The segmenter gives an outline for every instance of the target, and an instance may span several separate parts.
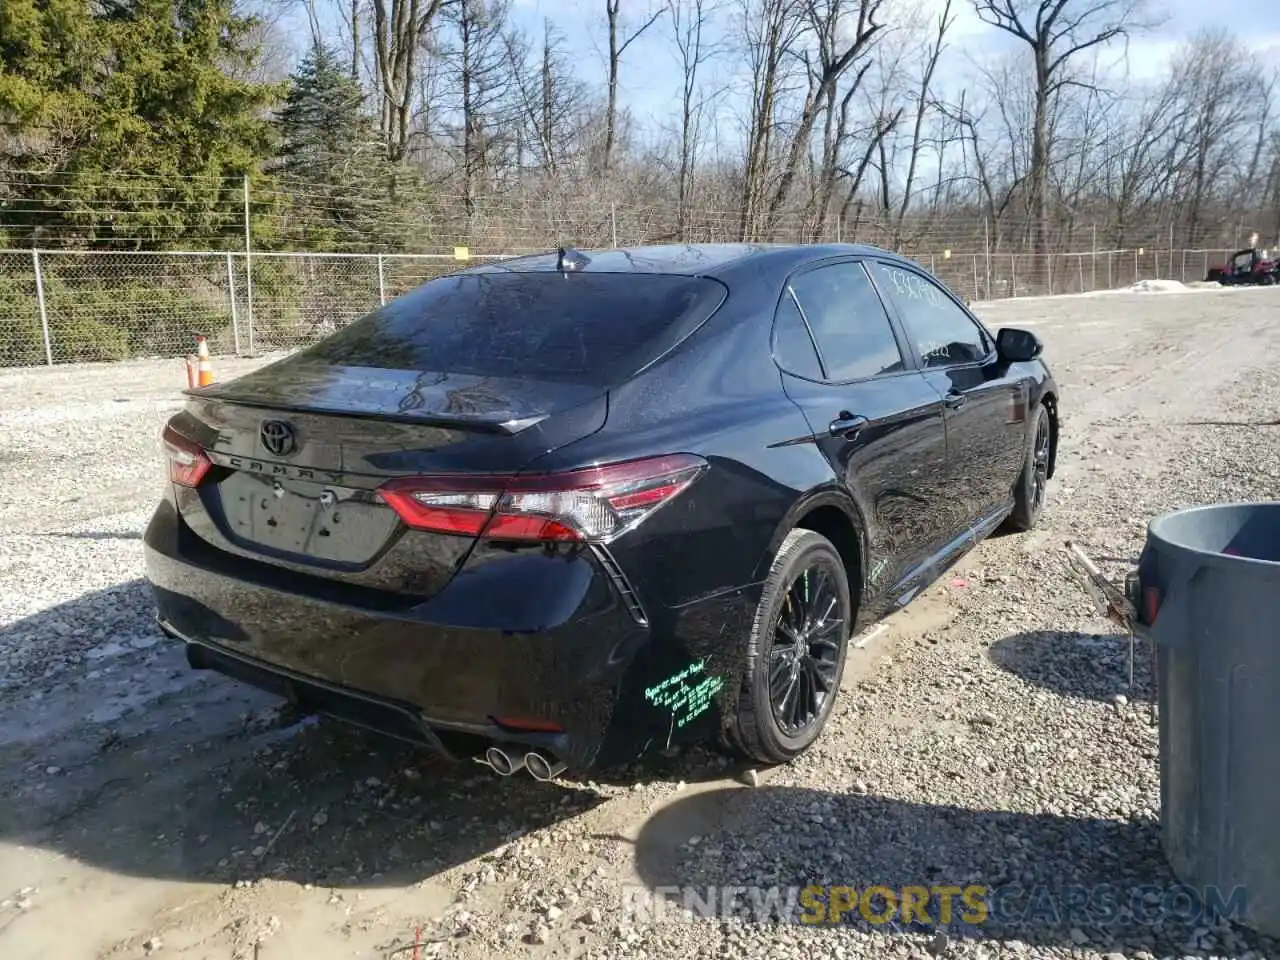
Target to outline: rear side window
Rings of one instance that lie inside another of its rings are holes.
[[[776,362],[784,371],[813,380],[822,380],[822,371],[812,338],[806,328],[804,320],[788,287],[784,294],[777,311],[774,332],[774,353]]]
[[[544,380],[602,386],[620,382],[666,352],[708,318],[726,298],[726,288],[715,280],[685,276],[496,270],[441,277],[392,302],[311,348],[308,355],[333,364]]]
[[[850,262],[821,267],[802,273],[793,280],[791,286],[815,339],[828,380],[837,382],[864,378],[904,370],[904,362],[887,313],[866,272],[860,263]]]

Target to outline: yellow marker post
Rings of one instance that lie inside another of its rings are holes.
[[[469,248],[465,246],[454,246],[454,257],[455,261],[466,261],[470,259],[470,255]]]
[[[949,260],[951,257],[951,249],[944,249],[944,259]]]
[[[1139,248],[1138,252],[1140,257],[1141,256],[1145,255],[1145,249],[1143,248]]]

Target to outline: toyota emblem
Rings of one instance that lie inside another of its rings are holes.
[[[276,420],[269,420],[262,423],[260,434],[263,446],[269,453],[275,456],[286,456],[294,452],[296,448],[296,439],[294,431],[291,425],[285,422]]]

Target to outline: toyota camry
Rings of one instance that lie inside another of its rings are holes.
[[[161,629],[186,645],[189,662],[288,697],[298,707],[407,739],[454,759],[478,757],[505,775],[524,769],[540,779],[601,768],[690,741],[713,744],[759,763],[787,763],[816,741],[833,709],[851,636],[905,605],[997,526],[1029,530],[1041,514],[1058,447],[1058,391],[1034,332],[1006,328],[993,335],[948,288],[911,261],[877,248],[845,245],[707,245],[554,252],[484,265],[432,280],[313,345],[237,379],[193,389],[163,431],[169,482],[144,538]]]

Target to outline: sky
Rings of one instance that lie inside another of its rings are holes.
[[[1129,42],[1128,65],[1134,79],[1156,79],[1165,71],[1170,55],[1183,40],[1210,23],[1244,24],[1255,23],[1256,5],[1245,0],[1219,0],[1209,5],[1200,0],[1155,0],[1152,4],[1167,18],[1162,25]],[[620,73],[620,99],[639,116],[660,116],[674,103],[681,79],[668,21],[661,20],[627,50]],[[584,73],[595,72],[603,82],[606,61],[607,25],[604,0],[512,0],[514,18],[536,35],[545,18],[550,19],[582,63]],[[954,82],[961,82],[967,57],[979,57],[1017,42],[979,21],[970,0],[952,0],[952,12],[956,19],[948,38],[952,49],[944,57],[949,60]],[[1245,41],[1280,67],[1280,27],[1253,31]],[[623,0],[621,16],[633,26],[643,22],[655,7],[654,0]],[[920,0],[936,15],[942,8],[942,0]],[[1121,47],[1112,52],[1117,59],[1124,55]],[[732,11],[737,0],[727,0]]]
[[[1177,47],[1199,29],[1213,23],[1244,24],[1256,22],[1256,4],[1247,0],[1217,0],[1209,5],[1200,0],[1146,0],[1163,22],[1129,39],[1127,50],[1121,45],[1104,52],[1115,65],[1126,63],[1132,80],[1149,81],[1160,79]],[[672,120],[678,107],[681,76],[669,18],[662,17],[627,48],[620,70],[619,102],[649,133]],[[607,76],[607,23],[604,0],[510,0],[512,20],[532,38],[540,38],[546,19],[562,37],[566,53],[579,69],[581,79],[602,90]],[[937,76],[942,88],[957,92],[965,86],[974,61],[989,60],[1009,49],[1026,50],[1017,40],[979,21],[970,0],[952,0],[953,25]],[[734,128],[743,114],[741,97],[750,79],[742,57],[724,57],[702,68],[709,89],[734,91],[718,101],[721,140],[736,139]],[[1280,68],[1280,26],[1241,31],[1245,42],[1271,67]],[[621,0],[620,32],[625,38],[666,0]],[[706,0],[724,5],[716,30],[724,40],[736,35],[736,15],[742,0]],[[886,0],[886,8],[919,3],[931,22],[941,10],[945,0]],[[289,31],[299,46],[305,45],[308,30],[298,1]],[[347,5],[343,0],[326,11],[328,20]]]

